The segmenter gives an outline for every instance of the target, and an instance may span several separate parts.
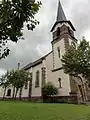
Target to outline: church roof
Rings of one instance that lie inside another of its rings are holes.
[[[61,5],[60,0],[58,2],[58,6],[57,17],[56,22],[67,21],[65,14]]]
[[[50,52],[44,56],[39,59],[35,61],[30,63],[23,68],[25,70],[27,70],[31,68],[32,67],[34,67],[42,63],[42,62],[48,55],[52,53],[52,51]]]

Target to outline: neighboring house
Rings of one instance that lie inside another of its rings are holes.
[[[78,77],[79,78],[72,77],[64,73],[63,69],[62,68],[62,64],[61,59],[68,47],[70,45],[74,42],[75,44],[77,40],[74,35],[75,29],[75,28],[71,22],[72,21],[67,20],[66,16],[65,15],[62,7],[60,2],[59,0],[58,8],[57,17],[56,21],[51,30],[52,34],[52,41],[51,43],[52,47],[52,51],[43,57],[36,61],[25,66],[24,69],[29,71],[32,75],[32,98],[37,98],[37,99],[41,97],[42,95],[42,87],[45,83],[50,82],[51,82],[57,87],[59,91],[58,96],[66,97],[77,96],[79,101],[88,100],[89,92],[89,88],[86,80],[82,78],[82,80]],[[25,88],[27,89],[23,88],[22,97],[27,98],[28,96],[29,87]],[[6,97],[8,93],[10,96],[10,89],[6,91]],[[11,93],[12,95],[12,92]]]

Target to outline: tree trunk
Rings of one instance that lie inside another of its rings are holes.
[[[32,73],[31,76],[29,83],[29,91],[28,100],[31,101],[31,97],[32,89]]]
[[[5,98],[6,88],[5,86],[3,97],[3,100]]]
[[[13,87],[13,92],[12,99],[14,99],[15,93],[15,87]]]
[[[21,101],[22,91],[22,87],[20,89],[19,98]]]
[[[18,92],[18,88],[16,88],[15,99],[16,101],[16,97]]]

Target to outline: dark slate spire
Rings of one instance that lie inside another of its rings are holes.
[[[51,32],[54,30],[55,26],[59,23],[64,23],[62,22],[67,23],[68,23],[75,32],[75,29],[71,22],[68,20],[67,20],[64,12],[62,6],[60,2],[60,0],[58,0],[58,6],[57,17],[56,21],[51,30]]]
[[[61,0],[58,0],[58,9],[56,22],[64,21],[68,21],[67,20],[62,7],[60,1]]]

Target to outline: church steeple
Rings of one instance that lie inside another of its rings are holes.
[[[65,21],[67,21],[65,14],[61,5],[60,0],[58,0],[58,6],[57,17],[56,22]]]
[[[53,56],[53,70],[54,68],[53,72],[55,72],[61,69],[62,67],[62,63],[61,59],[64,54],[68,48],[71,43],[74,42],[76,43],[76,38],[74,37],[74,33],[75,29],[71,22],[68,20],[67,19],[65,15],[64,11],[61,5],[60,0],[58,0],[58,7],[56,20],[51,30],[52,34],[52,38],[53,38],[51,42],[52,46]]]
[[[55,23],[52,28],[51,31],[52,33],[54,29],[57,24],[62,23],[60,24],[64,23],[68,23],[71,27],[73,30],[74,32],[75,30],[75,29],[71,22],[68,20],[67,19],[65,15],[64,11],[60,2],[60,0],[58,0],[58,6],[57,17]]]

